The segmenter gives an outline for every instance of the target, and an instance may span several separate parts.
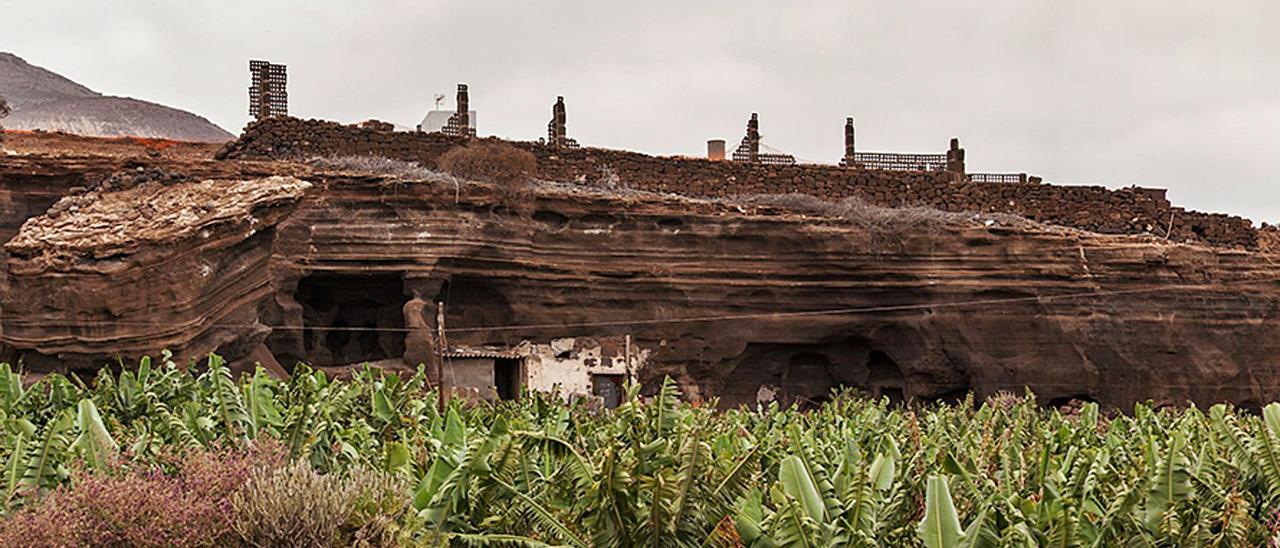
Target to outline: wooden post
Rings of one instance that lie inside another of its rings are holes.
[[[632,373],[631,362],[631,334],[626,334],[624,341],[624,368],[628,384],[629,383],[634,381]]]
[[[445,311],[443,302],[437,302],[437,338],[434,355],[435,361],[435,366],[438,379],[438,409],[441,414],[445,413],[447,398],[445,393],[446,387],[444,372],[444,353],[446,352],[445,325]]]

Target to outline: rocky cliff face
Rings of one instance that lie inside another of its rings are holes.
[[[999,216],[977,217],[919,209],[891,210],[848,204],[841,208],[765,200],[728,202],[552,185],[518,191],[439,178],[411,179],[337,172],[314,172],[302,183],[271,178],[236,187],[211,186],[191,202],[199,184],[156,185],[144,195],[95,196],[94,201],[158,204],[215,201],[219,222],[198,222],[199,214],[152,238],[130,227],[121,241],[114,221],[56,206],[61,213],[30,221],[6,248],[12,255],[2,337],[32,363],[89,365],[96,357],[178,346],[194,356],[212,349],[243,357],[260,342],[282,363],[305,359],[335,364],[406,356],[404,311],[412,296],[446,302],[448,334],[453,344],[503,346],[567,336],[633,335],[636,346],[650,353],[640,378],[651,387],[670,374],[693,395],[718,396],[724,404],[823,399],[832,387],[851,386],[889,397],[948,398],[1030,387],[1046,401],[1079,397],[1119,406],[1150,398],[1159,403],[1232,401],[1252,406],[1280,396],[1280,268],[1265,254],[1164,242],[1143,236],[1105,236]]]
[[[102,185],[96,190],[62,198],[40,217],[32,218],[6,246],[10,287],[5,296],[3,339],[10,345],[23,350],[22,359],[36,369],[57,370],[95,367],[110,357],[135,358],[162,348],[173,349],[179,356],[195,358],[213,349],[227,346],[233,354],[243,344],[250,348],[268,332],[256,324],[257,302],[271,293],[268,266],[276,226],[310,185],[296,179],[276,177],[254,181],[177,181],[169,178]]]

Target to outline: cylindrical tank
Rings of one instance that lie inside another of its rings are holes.
[[[707,141],[707,159],[715,161],[723,161],[725,158],[725,140],[721,139],[713,139]]]

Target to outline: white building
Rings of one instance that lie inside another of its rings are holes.
[[[455,112],[454,110],[431,110],[418,125],[416,129],[422,132],[440,132],[443,127],[447,124],[449,119]],[[477,126],[477,114],[475,110],[469,110],[469,126],[474,130]]]
[[[527,341],[510,349],[453,348],[445,353],[444,373],[446,386],[456,395],[473,400],[513,399],[519,396],[521,389],[557,393],[567,399],[588,396],[599,398],[604,406],[612,408],[620,404],[624,398],[623,387],[629,381],[634,382],[637,371],[647,363],[649,351],[635,347],[627,339],[615,337],[585,337],[552,339],[547,345]]]

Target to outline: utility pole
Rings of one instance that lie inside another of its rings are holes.
[[[443,302],[437,302],[437,335],[434,355],[436,372],[438,380],[438,409],[442,416],[445,412],[447,399],[445,394],[446,388],[444,374],[444,354],[446,350],[445,327],[445,306]]]

